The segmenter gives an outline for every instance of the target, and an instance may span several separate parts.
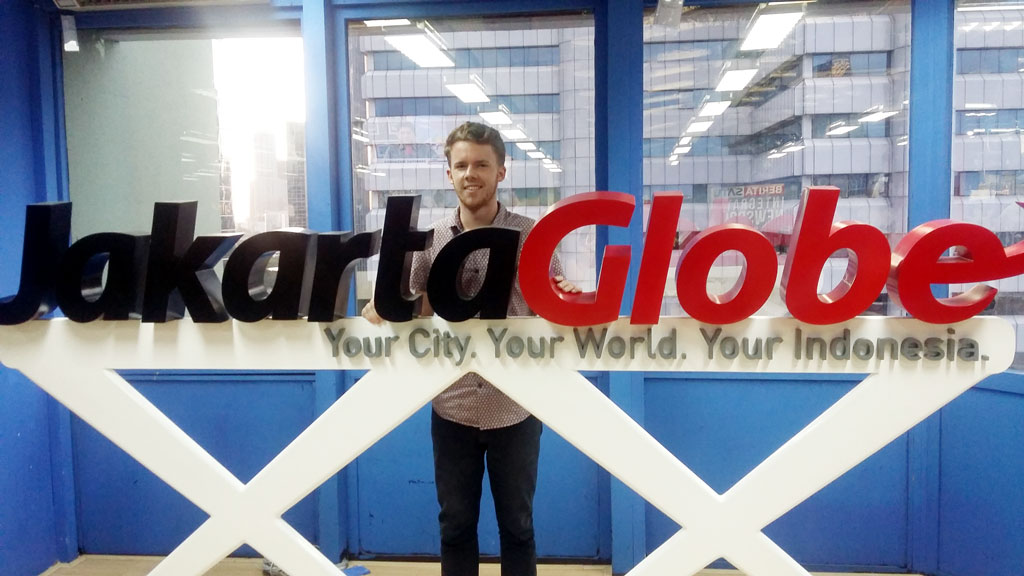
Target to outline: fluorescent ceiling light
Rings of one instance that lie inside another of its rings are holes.
[[[978,11],[1010,10],[1011,10],[1024,8],[1024,3],[1003,3],[1001,4],[992,4],[958,7],[957,11],[963,12]]]
[[[479,116],[491,125],[503,125],[512,124],[511,118],[504,111],[493,111],[491,112],[480,112]]]
[[[676,161],[669,162],[671,166],[676,166],[680,163],[679,162],[677,159]]]
[[[1004,29],[1006,31],[1010,31],[1021,25],[1023,23],[1020,21],[1016,21],[1014,22],[1008,23]]]
[[[76,24],[74,15],[62,15],[60,18],[62,27],[63,49],[67,52],[77,52],[80,50],[78,41]]]
[[[785,153],[794,152],[798,151],[806,147],[804,144],[793,144],[782,149],[781,152]]]
[[[782,152],[781,152],[770,154],[766,157],[769,159],[775,159],[780,158],[785,156],[786,154]]]
[[[966,32],[971,30],[976,27],[978,23],[977,22],[974,22],[962,27],[962,30]]]
[[[693,138],[690,136],[683,136],[678,142],[679,145],[687,145],[691,143]]]
[[[667,159],[671,162],[677,162],[678,160],[678,155],[674,154]]]
[[[398,35],[386,36],[385,40],[393,47],[401,52],[419,66],[423,68],[454,67],[454,61],[423,33],[413,35]]]
[[[758,71],[755,67],[754,69],[733,70],[725,73],[716,87],[714,91],[722,92],[743,90]]]
[[[406,19],[381,19],[379,20],[365,20],[364,25],[371,27],[375,27],[398,26],[411,24],[410,20]]]
[[[859,125],[843,125],[831,129],[826,132],[825,135],[828,136],[842,135],[853,131],[859,128]]]
[[[875,122],[880,121],[889,117],[896,115],[899,111],[878,111],[861,117],[858,121],[862,123],[867,122]]]
[[[371,142],[370,141],[370,139],[364,135],[353,133],[352,136],[353,139],[359,141],[367,143]]]
[[[536,150],[536,145],[531,142],[519,142],[515,144],[520,150],[527,151]]]
[[[978,109],[992,109],[996,107],[994,104],[986,103],[965,103],[965,109],[971,110]]]
[[[1001,22],[994,22],[989,24],[982,28],[986,31],[991,31],[993,30],[1002,24]]]
[[[741,51],[776,49],[788,35],[803,16],[803,12],[796,12],[769,14],[760,14],[748,33],[740,48]]]
[[[714,121],[696,121],[698,122],[693,122],[687,127],[686,132],[689,133],[699,133],[706,132],[710,128]]]
[[[513,140],[526,139],[527,137],[526,133],[519,129],[514,128],[510,129],[506,129],[500,131],[503,137],[509,140]]]
[[[897,146],[902,146],[907,145],[908,141],[908,140],[907,136],[901,136],[897,143]]]
[[[717,116],[722,114],[730,106],[731,102],[729,101],[722,101],[718,102],[709,102],[703,106],[697,116]]]
[[[683,147],[677,147],[673,150],[673,154],[685,154],[689,152],[692,148],[691,146],[687,146]]]
[[[545,153],[541,151],[532,151],[527,153],[527,154],[530,158],[537,159],[541,159],[546,157]]]
[[[553,173],[560,173],[564,171],[560,168],[555,167],[553,168],[549,168],[549,171]]]
[[[545,158],[541,161],[545,164],[554,164],[554,162],[552,159],[548,158]]]
[[[480,86],[474,83],[466,83],[462,84],[446,84],[445,88],[453,94],[460,100],[465,103],[473,103],[490,102],[489,98],[484,92]]]

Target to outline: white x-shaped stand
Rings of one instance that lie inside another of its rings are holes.
[[[723,329],[713,359],[699,328],[716,329],[685,319],[664,321],[652,330],[656,341],[676,331],[678,355],[665,359],[646,344],[647,330],[622,320],[608,326],[604,353],[581,358],[573,331],[536,319],[450,324],[434,319],[374,328],[358,318],[331,324],[332,333],[355,338],[397,337],[389,358],[366,358],[356,345],[332,347],[323,326],[299,321],[204,325],[183,321],[159,325],[124,322],[73,323],[65,320],[39,321],[0,329],[0,360],[21,372],[209,515],[209,519],[150,573],[163,576],[201,575],[245,542],[292,575],[337,576],[338,568],[282,519],[284,513],[466,372],[479,373],[684,528],[632,570],[631,575],[693,574],[722,557],[750,576],[807,576],[805,569],[761,532],[763,528],[990,374],[1003,371],[1011,364],[1015,341],[1012,326],[998,318],[976,318],[948,329],[907,319],[860,318],[838,327],[806,327],[788,319],[755,318]],[[578,373],[582,370],[782,372],[838,372],[870,375],[724,494],[719,495]],[[243,484],[113,370],[158,369],[314,370],[369,369],[367,373],[247,484]],[[796,358],[794,333],[800,327],[806,337],[836,338],[847,328],[853,336],[875,344],[882,338],[938,338],[974,338],[982,354],[978,360],[886,358],[841,360]],[[718,346],[726,338],[778,338],[772,359],[748,359]],[[423,330],[471,337],[462,363],[432,347]],[[527,337],[564,339],[537,359],[529,355]],[[498,351],[488,331],[508,330]],[[521,337],[527,347],[507,346],[512,337]]]

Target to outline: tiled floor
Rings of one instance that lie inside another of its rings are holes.
[[[83,556],[69,564],[60,564],[46,571],[42,576],[145,576],[161,559],[152,557],[108,556]],[[368,562],[354,562],[371,570],[369,576],[440,576],[439,564],[426,562]],[[538,576],[611,576],[611,567],[606,565],[539,565]],[[262,576],[262,561],[250,559],[227,559],[210,572],[208,576]],[[698,576],[739,576],[739,572],[724,570],[706,570]],[[481,576],[499,576],[498,564],[484,564],[481,568]],[[818,576],[838,576],[840,575],[820,572]],[[868,574],[859,574],[856,576],[881,576]]]

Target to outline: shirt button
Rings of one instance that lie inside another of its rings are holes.
[[[478,383],[478,389],[482,389],[483,387],[483,383]]]

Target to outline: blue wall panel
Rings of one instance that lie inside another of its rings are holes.
[[[139,391],[242,481],[247,482],[314,420],[313,374],[288,376],[218,377],[191,375],[147,377],[140,374],[128,378]],[[122,451],[76,418],[73,427],[81,544],[83,552],[101,554],[168,554],[207,518],[205,514]],[[299,503],[283,517],[307,538],[316,542],[316,496],[309,496]],[[240,555],[252,555],[251,549],[243,548]]]
[[[717,492],[723,493],[853,387],[853,380],[793,380],[765,377],[756,380],[695,377],[685,379],[649,378],[646,383],[645,428]],[[764,532],[802,563],[817,567],[900,566],[905,565],[906,527],[906,441],[904,436],[769,526]],[[648,551],[655,549],[680,528],[654,507],[647,506]]]
[[[47,416],[47,398],[36,386],[16,372],[2,368],[0,372],[0,566],[4,575],[20,576],[40,573],[56,561],[56,544]]]
[[[942,573],[960,576],[1021,574],[1024,570],[1024,473],[1024,394],[975,389],[968,392],[947,406],[942,413],[941,486],[939,505],[939,568]]]
[[[18,373],[0,367],[0,566],[5,575],[19,576],[39,574],[57,560],[49,442],[48,401],[44,393]],[[36,13],[29,2],[0,2],[0,96],[0,236],[0,294],[9,295],[17,291],[20,270],[25,204],[45,199],[45,193],[37,184],[35,175],[42,160],[38,143],[41,137],[37,119],[39,92],[36,41]]]
[[[438,555],[440,547],[437,523],[438,508],[433,475],[432,449],[430,435],[430,407],[426,406],[362,455],[358,461],[358,472],[360,555]],[[570,557],[592,559],[602,557],[602,529],[607,529],[606,502],[600,495],[603,473],[595,463],[546,427],[542,436],[540,469],[535,504],[535,523],[538,555],[542,557]],[[499,541],[490,489],[485,477],[480,523],[480,548],[483,555],[498,555]]]

